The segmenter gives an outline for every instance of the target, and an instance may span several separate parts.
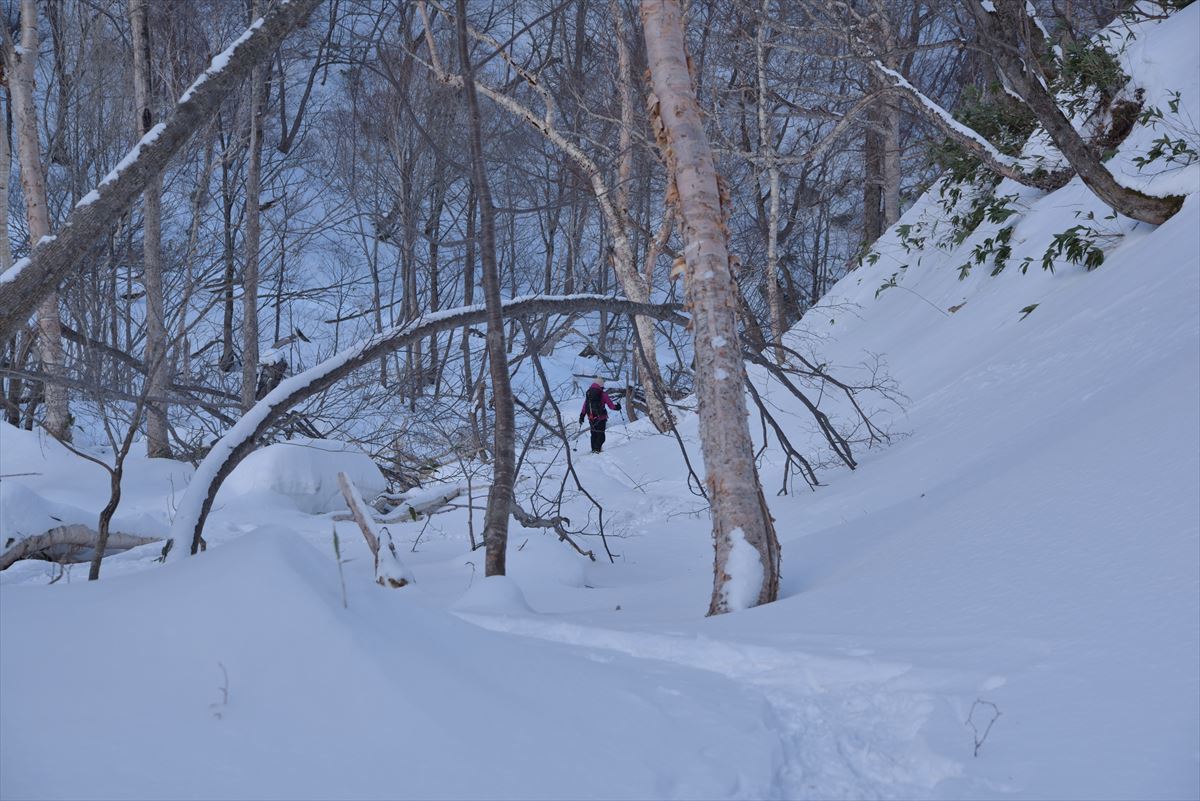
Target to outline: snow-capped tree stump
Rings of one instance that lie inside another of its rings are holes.
[[[48,552],[63,551],[55,555],[54,561],[84,562],[91,560],[90,552],[97,547],[99,539],[98,531],[82,524],[72,524],[53,528],[42,534],[18,540],[0,554],[0,570],[6,569],[18,561],[39,556],[45,556]],[[106,545],[106,554],[160,541],[161,537],[148,537],[110,531]],[[79,549],[87,549],[88,553],[79,553]]]
[[[344,472],[338,472],[338,482],[352,517],[361,530],[368,545],[374,556],[376,583],[385,587],[400,588],[414,582],[414,577],[407,567],[399,558],[390,533],[386,528],[381,529],[377,527],[369,512],[370,507],[366,504],[358,490]]]

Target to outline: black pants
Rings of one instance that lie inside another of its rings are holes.
[[[590,429],[591,449],[594,453],[601,451],[606,438],[605,431],[607,418],[597,418],[592,420]]]

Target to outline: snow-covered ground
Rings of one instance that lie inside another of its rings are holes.
[[[1165,172],[1156,182],[1191,195],[1181,212],[1159,229],[1113,220],[1105,264],[1091,272],[1063,263],[1043,273],[1039,259],[1053,235],[1104,209],[1077,181],[1048,196],[1003,184],[998,194],[1019,194],[1010,267],[995,277],[981,266],[960,282],[958,267],[998,226],[987,223],[957,248],[905,250],[895,229],[877,246],[880,260],[849,275],[792,332],[792,343],[846,374],[877,353],[908,399],[902,411],[878,412],[896,436],[890,446],[859,452],[860,468],[822,470],[823,487],[776,497],[783,457],[771,446],[761,468],[783,549],[783,599],[766,607],[705,619],[713,559],[703,501],[691,494],[675,440],[615,420],[604,455],[571,454],[605,512],[615,562],[584,560],[546,531],[512,530],[509,578],[482,580],[482,552],[469,552],[465,509],[390,528],[418,583],[396,591],[374,586],[370,557],[354,524],[307,513],[272,487],[247,480],[222,492],[206,530],[208,553],[161,567],[153,544],[106,559],[104,582],[86,584],[83,565],[62,576],[47,563],[21,563],[0,574],[0,797],[1010,798],[1198,798],[1200,784],[1200,165]],[[0,428],[0,497],[5,527],[41,525],[44,511],[97,510],[107,495],[107,475],[42,437]],[[1162,23],[1145,25],[1127,51],[1127,67],[1155,105],[1178,89],[1181,109],[1200,118],[1199,4]],[[132,456],[116,530],[162,536],[191,468]],[[806,449],[818,442],[809,418],[778,385],[757,374],[760,390]],[[1109,165],[1126,180],[1140,180],[1131,160],[1162,132],[1138,128]],[[935,220],[933,198],[924,198],[901,221]],[[562,472],[563,450],[531,455],[531,462]],[[332,548],[334,526],[341,542],[346,605]],[[698,459],[693,416],[680,429]]]

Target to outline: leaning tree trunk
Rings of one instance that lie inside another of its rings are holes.
[[[148,398],[167,397],[171,381],[165,324],[161,245],[161,174],[155,174],[148,182],[143,196],[144,210],[143,249],[143,279],[146,296],[146,330],[145,361],[147,370]],[[136,134],[139,139],[147,134],[154,125],[150,41],[147,0],[128,0],[133,44],[133,72]],[[146,423],[148,457],[171,457],[166,403],[148,401]]]
[[[746,375],[741,355],[737,322],[737,293],[731,269],[726,228],[714,160],[707,138],[689,71],[678,0],[643,0],[641,7],[652,86],[665,140],[666,158],[673,168],[683,224],[687,300],[692,313],[701,437],[712,516],[715,551],[714,586],[709,613],[716,614],[774,601],[778,594],[780,549],[756,470],[743,387]]]
[[[506,352],[495,239],[494,208],[490,192],[482,142],[482,123],[468,41],[465,0],[456,0],[456,21],[458,48],[468,120],[473,181],[478,205],[480,226],[480,257],[487,321],[486,339],[494,409],[493,431],[494,437],[493,484],[489,491],[485,519],[485,576],[505,575],[508,528],[515,476],[515,424],[513,399]]]
[[[71,211],[53,239],[35,243],[29,255],[0,276],[0,341],[12,336],[29,317],[35,306],[46,298],[76,267],[83,252],[96,241],[104,237],[119,217],[127,212],[153,175],[160,174],[174,154],[189,140],[193,132],[211,119],[227,94],[238,84],[253,65],[269,58],[276,50],[280,41],[307,17],[320,0],[295,0],[274,4],[261,21],[230,45],[182,96],[169,116],[133,147],[118,170],[113,171]],[[6,26],[0,28],[8,52],[10,39]]]
[[[1117,212],[1133,219],[1157,225],[1172,217],[1182,206],[1183,196],[1158,197],[1121,185],[1103,163],[1100,154],[1086,142],[1059,107],[1054,97],[1045,85],[1033,43],[1042,41],[1041,35],[1031,37],[1030,30],[1036,28],[1036,22],[1029,17],[1025,3],[1014,0],[996,0],[993,5],[974,0],[969,5],[978,26],[980,37],[988,53],[1088,188]]]
[[[19,47],[5,46],[5,61],[9,74],[8,83],[12,100],[22,187],[26,207],[30,250],[50,234],[49,214],[45,176],[41,165],[37,112],[34,95],[35,72],[39,46],[37,8],[35,0],[21,0],[21,30]],[[43,371],[49,379],[43,383],[46,408],[45,426],[55,438],[69,441],[71,437],[68,392],[64,384],[56,380],[62,377],[64,369],[64,352],[62,343],[58,292],[52,291],[40,297],[37,309],[37,345]],[[9,336],[14,331],[4,331]]]

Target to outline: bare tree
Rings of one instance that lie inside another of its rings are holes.
[[[105,235],[119,216],[125,213],[153,175],[158,174],[198,128],[209,121],[224,98],[254,65],[269,58],[280,41],[307,17],[320,0],[296,0],[274,6],[255,26],[213,59],[213,63],[181,98],[170,115],[139,141],[118,170],[108,176],[70,212],[55,237],[34,241],[30,254],[0,276],[0,339],[10,338],[27,319],[32,309],[44,300],[71,272],[88,246]],[[15,50],[5,27],[3,47],[9,61],[15,57]],[[23,0],[31,6],[34,0]]]
[[[146,330],[145,361],[149,372],[146,379],[149,395],[162,396],[172,382],[167,354],[167,341],[164,314],[163,272],[161,239],[162,175],[158,173],[148,178],[143,198],[143,279],[146,295]],[[128,0],[132,39],[135,127],[138,140],[144,137],[154,126],[154,109],[151,62],[151,43],[146,0]],[[147,455],[151,457],[170,457],[167,407],[152,402],[146,408]]]
[[[487,319],[487,349],[492,390],[494,448],[493,453],[493,483],[488,495],[484,537],[486,546],[485,575],[505,575],[507,540],[515,477],[515,430],[513,397],[507,361],[499,285],[499,274],[496,260],[495,217],[482,142],[482,121],[469,47],[465,0],[457,0],[456,36],[464,89],[464,101],[467,109],[473,185],[479,213],[480,261]]]
[[[683,231],[688,306],[692,313],[701,437],[709,499],[712,505],[714,547],[714,587],[709,612],[716,614],[774,601],[778,595],[780,548],[757,474],[748,423],[744,388],[745,368],[739,344],[737,294],[730,265],[727,230],[722,205],[722,191],[689,72],[680,7],[676,0],[643,0],[641,10],[654,97],[650,101],[661,122],[661,140],[677,186]]]
[[[242,277],[242,410],[248,410],[255,402],[258,379],[259,357],[258,297],[259,293],[259,254],[261,235],[261,220],[260,199],[262,178],[263,112],[267,64],[260,63],[251,68],[248,109],[249,123],[248,151],[245,184],[245,216],[244,261]],[[261,0],[251,0],[251,22],[261,14]]]

